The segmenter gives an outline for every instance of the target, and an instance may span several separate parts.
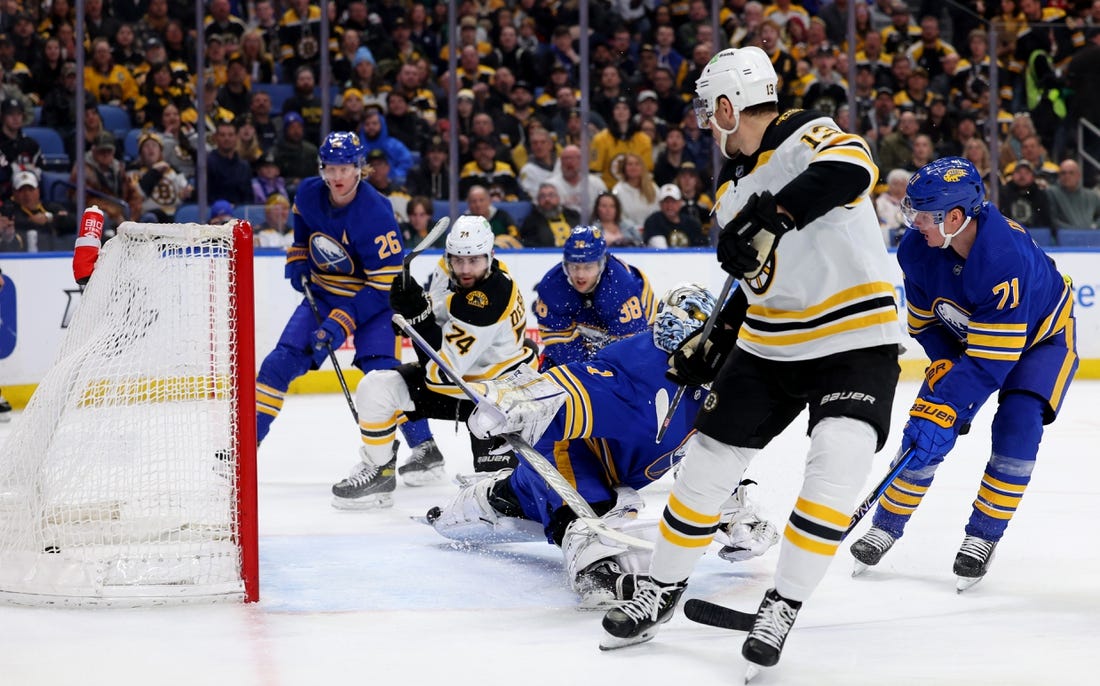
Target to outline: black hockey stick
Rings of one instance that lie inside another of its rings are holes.
[[[408,254],[404,256],[402,264],[402,285],[407,287],[410,276],[410,265],[413,259],[421,252],[436,242],[442,234],[446,232],[450,223],[450,218],[445,216],[438,220],[431,230]]]
[[[735,276],[729,275],[726,280],[716,302],[714,309],[706,321],[697,346],[705,354],[705,344],[714,328],[719,317],[722,308],[735,280]],[[660,443],[670,425],[673,416],[682,399],[687,386],[680,384],[666,412],[656,436],[656,443]]]
[[[326,341],[329,357],[350,410],[358,426],[358,414],[344,375],[336,357],[335,352],[330,341]],[[318,325],[322,325],[322,319],[309,283],[310,275],[303,275],[302,279],[303,293],[314,315]]]
[[[652,549],[652,542],[629,535],[605,525],[598,517],[590,505],[551,463],[518,434],[509,433],[502,435],[521,458],[545,480],[548,485],[560,496],[565,504],[581,519],[600,534],[637,548]],[[504,421],[506,414],[493,401],[479,393],[455,372],[420,334],[408,322],[401,314],[394,314],[393,321],[440,369],[472,401],[483,411],[491,412],[499,421]]]
[[[740,631],[750,631],[756,615],[699,599],[691,599],[684,605],[684,614],[690,620],[711,626]],[[902,454],[887,474],[857,507],[844,534],[842,541],[854,529],[890,485],[912,460],[914,451],[911,447]]]

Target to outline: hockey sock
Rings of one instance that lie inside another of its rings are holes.
[[[257,383],[256,396],[257,424],[257,444],[261,443],[268,433],[273,422],[281,410],[284,402],[286,389],[280,390],[264,383]]]
[[[902,536],[906,525],[930,487],[934,477],[934,470],[928,470],[927,476],[922,476],[923,472],[903,471],[887,488],[879,500],[873,519],[873,525],[889,533],[896,539]]]
[[[757,450],[730,446],[699,433],[689,447],[661,518],[650,570],[651,577],[662,583],[678,582],[687,578],[713,538],[718,525],[720,508],[740,482],[744,472]]]
[[[798,601],[807,599],[823,577],[849,525],[852,509],[867,476],[877,444],[876,430],[866,422],[846,417],[827,417],[817,423],[811,433],[811,444],[802,487],[785,529],[775,576],[775,590],[785,598]]]
[[[1030,480],[1042,434],[1042,423],[1045,401],[1035,396],[1024,393],[1008,393],[1001,401],[992,425],[992,456],[987,464],[965,533],[990,541],[999,541],[1016,510]]]
[[[400,428],[406,443],[410,448],[414,448],[433,437],[427,419],[419,419],[421,420],[406,422]]]

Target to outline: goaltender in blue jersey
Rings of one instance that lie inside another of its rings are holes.
[[[988,570],[993,551],[1017,509],[1031,477],[1045,425],[1054,421],[1078,366],[1071,285],[1025,229],[985,200],[981,176],[969,160],[945,157],[921,168],[910,180],[902,208],[910,230],[902,238],[898,252],[907,298],[908,328],[932,361],[903,433],[903,450],[913,450],[912,460],[879,501],[871,530],[850,547],[860,573],[878,562],[899,537],[933,481],[935,470],[952,448],[962,426],[967,425],[987,398],[996,391],[998,405],[992,424],[992,448],[954,566],[960,591],[978,582]]]
[[[262,362],[257,377],[257,438],[261,443],[281,410],[290,382],[324,363],[330,349],[338,349],[348,337],[354,335],[355,355],[353,364],[363,372],[397,367],[399,347],[389,319],[393,316],[388,300],[391,281],[401,272],[403,244],[390,202],[362,180],[363,150],[356,133],[336,132],[329,134],[319,151],[320,176],[303,179],[295,196],[293,244],[288,248],[285,275],[294,289],[303,293],[303,280],[308,281],[321,317],[320,324],[305,298],[296,307],[273,350]],[[436,450],[425,420],[405,428],[406,439],[415,450]]]
[[[499,382],[486,386],[509,415],[505,424],[496,424],[476,410],[469,421],[472,433],[483,436],[518,431],[565,476],[610,527],[651,539],[656,536],[657,522],[632,519],[644,504],[636,491],[658,480],[676,466],[694,432],[692,423],[708,391],[701,387],[688,388],[660,444],[655,439],[677,385],[664,376],[670,355],[688,335],[702,326],[716,302],[704,287],[686,283],[671,290],[662,300],[652,330],[609,345],[588,361],[553,367],[538,380],[506,387]],[[647,555],[603,538],[578,519],[535,470],[522,461],[517,468],[502,470],[488,478],[466,485],[451,504],[431,511],[427,519],[447,538],[488,542],[544,539],[563,548],[572,583],[587,607],[608,604],[631,597],[639,571],[645,570]],[[739,488],[724,509],[719,539],[724,545],[721,555],[732,562],[760,554],[779,539],[776,527],[757,518],[746,505],[743,488]]]
[[[533,306],[544,347],[540,367],[544,371],[553,366],[591,359],[601,348],[612,342],[647,329],[653,318],[655,301],[648,279],[640,270],[607,253],[605,240],[599,227],[579,226],[574,228],[564,244],[562,265],[551,268],[536,287],[538,297]]]

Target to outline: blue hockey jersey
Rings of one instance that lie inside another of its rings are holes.
[[[536,287],[537,297],[533,307],[539,326],[544,358],[543,368],[589,359],[602,347],[615,340],[646,329],[655,315],[655,299],[648,280],[641,271],[608,254],[605,270],[592,293],[582,294],[571,286],[562,267],[557,265],[549,270]]]
[[[543,375],[566,390],[566,401],[534,447],[550,459],[589,503],[614,499],[613,486],[626,485],[639,489],[660,478],[679,461],[706,392],[703,388],[688,388],[660,445],[654,441],[677,386],[664,376],[669,354],[655,346],[648,331],[610,345],[598,353],[593,360],[551,368]],[[522,462],[513,477],[513,485],[527,516],[549,526],[551,514],[564,504],[535,471]]]
[[[1002,389],[1022,354],[1049,339],[1068,332],[1068,353],[1046,363],[1052,383],[1047,394],[1054,412],[1077,364],[1072,345],[1073,307],[1069,282],[1059,273],[1053,260],[1036,245],[1027,230],[987,202],[976,218],[976,239],[966,260],[950,249],[929,248],[919,231],[907,231],[900,243],[897,256],[903,271],[907,303],[909,333],[917,339],[931,360],[952,359],[955,366],[935,385],[934,394],[963,411],[974,410],[994,391]]]
[[[389,201],[366,182],[360,181],[355,199],[345,207],[334,208],[329,199],[328,188],[319,176],[302,180],[295,197],[294,241],[287,254],[287,264],[303,260],[309,260],[312,281],[322,299],[333,309],[345,311],[348,321],[341,319],[351,335],[356,325],[389,308],[388,292],[393,279],[401,271],[403,247],[401,235]]]

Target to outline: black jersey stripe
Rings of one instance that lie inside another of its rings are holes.
[[[813,329],[856,314],[887,308],[896,309],[895,302],[893,296],[881,296],[850,304],[816,318],[806,321],[789,321],[779,322],[746,316],[745,324],[751,328],[759,331],[774,332],[792,331]]]
[[[828,525],[822,524],[806,518],[793,511],[789,519],[789,524],[795,528],[809,535],[825,540],[838,542],[842,540],[845,532],[841,530]]]

